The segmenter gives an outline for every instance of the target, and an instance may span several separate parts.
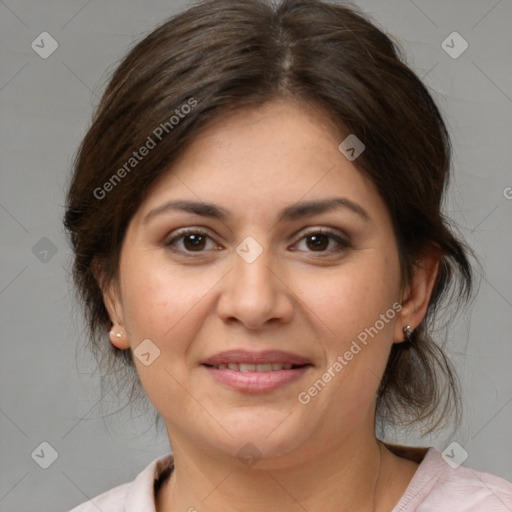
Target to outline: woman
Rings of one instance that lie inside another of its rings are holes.
[[[133,387],[140,385],[164,422],[173,451],[152,462],[137,478],[75,508],[74,512],[94,510],[159,512],[239,510],[378,511],[506,510],[512,508],[512,485],[500,478],[460,467],[462,447],[454,444],[444,456],[434,448],[408,448],[381,442],[375,432],[391,425],[417,425],[429,432],[458,417],[459,404],[455,377],[448,361],[431,336],[434,314],[448,297],[460,304],[471,293],[472,273],[467,250],[450,229],[440,210],[450,168],[450,142],[442,117],[425,87],[403,62],[391,40],[355,10],[315,0],[291,0],[272,6],[257,0],[209,0],[177,15],[152,32],[129,53],[113,76],[79,152],[68,197],[65,221],[75,254],[74,279],[85,307],[93,344],[112,375],[124,370]]]

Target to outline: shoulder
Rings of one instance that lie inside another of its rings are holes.
[[[133,484],[134,483],[125,483],[109,490],[73,508],[70,512],[98,512],[98,510],[103,510],[111,512],[125,512],[125,506],[127,501],[127,497]]]
[[[154,489],[155,483],[164,472],[173,466],[173,458],[171,454],[167,454],[154,460],[140,472],[132,482],[122,484],[111,489],[77,506],[68,512],[97,512],[100,510],[107,512],[129,512],[143,510],[146,512],[154,512],[155,508],[154,501]]]
[[[437,449],[430,447],[403,496],[392,512],[454,512],[504,512],[512,510],[512,484],[504,479],[494,475],[478,471],[462,466],[450,465],[447,458],[442,455]]]

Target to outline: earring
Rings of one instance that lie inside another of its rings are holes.
[[[412,335],[413,331],[410,325],[406,325],[403,329],[403,332],[405,337],[405,341],[410,342],[411,340]]]
[[[122,336],[122,332],[115,333],[112,329],[112,331],[110,331],[110,334],[114,335],[118,338],[121,338]]]

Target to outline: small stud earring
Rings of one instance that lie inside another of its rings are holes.
[[[121,338],[122,337],[122,333],[121,332],[115,333],[114,331],[110,331],[110,334],[114,335],[118,338]]]
[[[403,329],[403,332],[405,337],[405,341],[410,342],[411,340],[412,335],[413,331],[410,325],[406,325]]]

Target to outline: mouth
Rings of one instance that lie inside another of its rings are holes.
[[[251,352],[240,350],[234,350],[217,354],[201,362],[201,366],[205,369],[212,378],[226,387],[247,393],[255,393],[270,392],[288,385],[302,377],[308,370],[314,366],[307,358],[291,353],[279,351]]]
[[[210,365],[206,364],[204,365],[212,368],[225,370],[226,369],[230,370],[244,373],[251,372],[266,372],[286,370],[293,370],[308,365],[296,365],[288,363],[267,363],[259,364],[237,363],[221,363],[217,365]]]

